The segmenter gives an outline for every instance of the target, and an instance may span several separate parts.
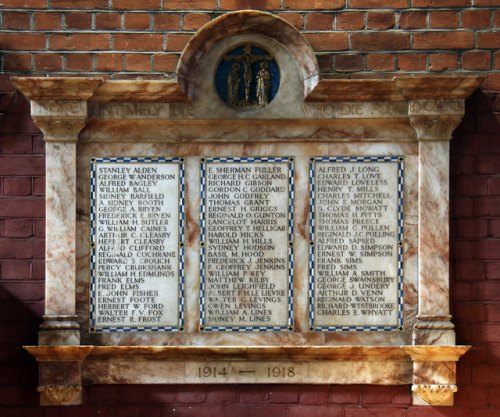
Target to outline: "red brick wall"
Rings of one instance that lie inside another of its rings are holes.
[[[226,12],[246,8],[253,8],[271,12],[287,20],[301,30],[317,52],[322,72],[339,76],[388,76],[394,73],[438,72],[489,72],[490,87],[500,85],[500,33],[500,0],[209,0],[3,0],[0,23],[0,50],[5,50],[2,60],[2,68],[9,72],[29,74],[71,74],[92,73],[115,78],[140,76],[158,78],[173,76],[180,53],[192,34],[211,19]]]
[[[500,74],[500,0],[494,0],[161,0],[4,0],[0,14],[1,67],[7,75],[0,76],[0,416],[4,417],[165,417],[169,416],[260,417],[496,417],[500,416]],[[86,393],[85,405],[80,407],[39,408],[36,390],[37,366],[19,346],[36,343],[37,329],[43,313],[44,245],[44,150],[42,136],[29,117],[29,106],[22,96],[13,93],[7,74],[40,75],[101,75],[117,78],[142,76],[156,78],[172,75],[182,48],[193,32],[209,20],[227,11],[256,5],[287,19],[302,31],[316,50],[324,77],[383,77],[406,73],[482,73],[488,78],[482,89],[469,100],[464,120],[455,135],[451,148],[451,298],[458,343],[475,345],[459,364],[459,391],[456,395],[456,406],[449,408],[411,407],[409,387],[284,385],[280,386],[221,385],[217,386],[92,386]]]

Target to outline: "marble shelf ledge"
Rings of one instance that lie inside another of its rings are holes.
[[[122,80],[106,81],[97,89],[91,101],[100,102],[162,102],[177,103],[190,102],[191,100],[182,89],[180,85],[175,81],[163,80],[136,80],[132,81]]]
[[[23,347],[39,362],[82,360],[86,358],[90,360],[100,360],[116,358],[131,358],[145,360],[181,360],[200,358],[211,360],[231,359],[260,360],[330,360],[343,361],[347,360],[364,361],[396,360],[408,362],[410,358],[405,348],[414,348],[414,346],[314,346],[117,346],[70,345],[66,346],[27,346]],[[455,349],[459,346],[442,347],[437,348],[445,348]],[[435,349],[435,346],[424,346],[423,348]]]
[[[76,345],[61,346],[23,346],[38,362],[55,361],[83,360],[87,357],[91,359],[106,359],[122,357],[132,357],[152,360],[189,359],[200,357],[215,359],[238,359],[259,360],[263,359],[316,360],[354,360],[377,361],[381,359],[408,361],[456,361],[472,347],[465,345],[442,346],[426,345],[376,346],[252,346],[112,346]]]
[[[82,360],[97,360],[117,358],[131,358],[147,360],[180,360],[201,358],[216,360],[222,359],[227,360],[237,359],[256,360],[298,360],[319,361],[324,360],[347,361],[361,361],[374,362],[382,360],[394,360],[406,362],[414,361],[423,362],[443,362],[456,361],[469,350],[470,346],[459,345],[453,346],[413,345],[391,346],[102,346],[84,345],[72,346],[23,346],[39,362]]]
[[[12,81],[30,100],[64,100],[73,99],[90,100],[94,102],[145,102],[188,103],[193,99],[177,80],[105,80],[99,77],[13,77]],[[365,101],[402,101],[410,99],[463,99],[470,95],[482,82],[484,78],[473,75],[467,76],[410,76],[406,77],[396,76],[391,79],[332,79],[320,80],[304,100],[309,103],[320,102]]]
[[[306,98],[306,102],[321,102],[344,101],[355,102],[372,101],[403,101],[404,97],[393,79],[385,79],[381,80],[373,79],[329,79],[327,80],[321,80],[313,90]]]
[[[382,359],[398,360],[403,361],[408,360],[408,355],[398,347],[350,346],[148,346],[97,346],[91,353],[91,359],[97,359],[128,356],[140,357],[144,359],[159,360],[169,360],[190,359],[202,357],[208,360],[242,359],[247,360],[332,360],[343,361],[347,360],[366,361],[378,361]]]
[[[470,96],[481,84],[485,78],[472,75],[470,76],[410,76],[394,77],[394,82],[402,93],[405,99],[430,99],[434,100],[441,99],[464,99]]]
[[[391,79],[352,79],[342,80],[336,79],[322,80],[306,98],[306,102],[364,101],[402,101],[412,99],[463,99],[469,96],[482,82],[485,78],[476,76],[410,76],[406,77],[396,76]]]
[[[31,100],[87,100],[91,98],[96,88],[104,82],[104,79],[99,77],[12,77],[11,80],[17,88],[21,90],[25,96]]]

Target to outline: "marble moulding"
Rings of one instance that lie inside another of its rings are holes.
[[[414,76],[380,80],[321,80],[313,49],[294,27],[274,15],[253,11],[240,11],[219,16],[194,35],[182,54],[175,81],[113,81],[95,77],[12,78],[16,86],[31,102],[32,117],[44,134],[46,145],[46,215],[47,221],[45,314],[37,346],[25,347],[40,363],[39,389],[42,405],[66,405],[82,403],[82,385],[141,383],[308,383],[412,385],[415,404],[451,405],[456,387],[456,363],[469,347],[457,346],[449,309],[448,223],[449,139],[464,114],[464,100],[480,85],[481,79],[473,76]],[[90,166],[92,158],[118,158],[122,157],[175,157],[183,160],[185,175],[185,216],[183,250],[185,279],[184,326],[173,332],[121,331],[91,332],[89,317],[91,255]],[[341,157],[401,156],[404,161],[404,194],[401,220],[405,238],[400,242],[404,264],[401,287],[404,297],[400,328],[383,331],[314,331],[310,325],[309,298],[310,216],[310,163],[316,158]],[[287,158],[293,159],[293,220],[290,243],[294,257],[292,326],[285,331],[210,332],[200,329],[200,161],[204,158]],[[214,85],[214,74],[220,61],[230,50],[250,44],[271,54],[280,69],[280,87],[274,99],[263,108],[232,108],[221,100]]]

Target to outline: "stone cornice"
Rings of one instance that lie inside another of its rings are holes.
[[[386,80],[344,79],[340,80],[333,79],[329,80],[322,80],[306,98],[306,102],[327,102],[350,101],[405,101],[404,97],[393,80]]]
[[[394,82],[406,99],[464,99],[470,95],[480,86],[485,77],[456,75],[448,76],[434,76],[426,75],[424,76],[400,77],[394,77]]]
[[[321,80],[306,98],[306,102],[379,101],[397,101],[431,99],[464,99],[480,86],[484,78],[477,76],[430,76],[423,76],[401,77],[397,76],[392,79],[335,79]],[[36,100],[61,99],[59,100],[78,99],[99,102],[156,102],[175,103],[190,102],[191,100],[184,92],[180,84],[175,81],[151,80],[105,80],[101,78],[83,77],[68,78],[60,77],[47,78],[39,77],[16,77],[11,80],[29,99]]]
[[[119,80],[115,81],[105,81],[97,90],[92,98],[92,101],[101,102],[169,102],[173,103],[180,102],[189,102],[190,98],[184,93],[180,85],[174,81],[148,80],[149,81],[138,80],[132,81]]]
[[[51,99],[58,100],[87,100],[91,98],[97,88],[105,79],[98,77],[14,77],[10,79],[16,87],[30,100],[47,100]]]

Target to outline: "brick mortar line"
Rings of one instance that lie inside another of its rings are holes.
[[[117,75],[152,76],[162,76],[163,79],[168,80],[173,80],[173,76],[165,77],[165,74],[175,74],[175,72],[163,71],[156,71],[152,72],[142,71],[130,71],[122,70],[105,72],[107,71],[85,71],[81,70],[67,71],[53,71],[37,70],[35,71],[28,70],[24,71],[8,71],[3,74],[8,74],[6,75],[22,73],[37,74],[45,74],[50,72],[51,76],[55,76],[69,74],[75,75],[76,74],[91,74],[96,76],[101,75],[109,76],[110,74]],[[35,155],[44,156],[41,154],[37,154]],[[36,197],[45,198],[42,196],[38,196]]]
[[[185,19],[185,15],[184,14],[180,14],[179,19],[179,23],[181,30],[184,30]],[[154,18],[153,19],[154,21]]]
[[[30,30],[35,30],[36,24],[35,14],[33,13],[31,13],[29,17],[30,21]],[[3,29],[3,26],[2,27]]]
[[[61,66],[63,70],[66,70],[67,66],[67,55],[62,55],[61,58]]]
[[[315,51],[315,56],[336,55],[388,54],[393,55],[401,54],[418,53],[426,54],[433,53],[437,54],[450,53],[462,54],[469,52],[497,52],[498,48],[464,48],[457,48],[455,49],[411,49],[389,50],[384,49],[371,51],[355,49],[340,49]],[[57,55],[64,54],[141,54],[148,55],[152,54],[157,55],[181,55],[183,51],[177,51],[167,50],[163,51],[155,50],[135,50],[131,49],[127,50],[113,49],[85,50],[73,50],[67,49],[55,50],[51,49],[49,50],[21,50],[3,51],[3,55],[14,54],[24,54],[28,53],[37,55],[42,54],[46,55],[51,54]],[[492,71],[500,71],[496,69]]]
[[[151,14],[149,16],[149,30],[153,31],[154,29],[154,16],[155,15]],[[93,19],[95,19],[95,15],[93,15]]]
[[[469,32],[472,33],[496,33],[500,36],[500,28],[436,28],[432,29],[422,28],[416,29],[366,29],[344,30],[340,29],[312,30],[297,30],[303,34],[347,33],[347,34],[370,33],[399,33],[403,34],[422,33],[435,33],[439,32],[456,33],[454,32],[463,33]],[[81,34],[108,34],[112,35],[119,34],[189,34],[193,35],[197,32],[193,30],[161,30],[139,29],[135,30],[125,29],[106,30],[100,29],[96,30],[90,29],[69,29],[52,30],[42,29],[44,30],[10,29],[5,29],[1,31],[2,33],[33,34],[72,34],[76,35]]]
[[[339,29],[333,30],[300,30],[300,33],[350,33],[361,33],[365,32],[374,33],[408,33],[410,34],[415,32],[419,33],[423,32],[427,33],[444,32],[457,32],[461,33],[468,32],[498,32],[500,35],[500,28],[435,28],[429,29],[425,28],[411,29],[398,28],[394,29],[366,29],[344,30]]]
[[[322,72],[321,74],[330,76],[333,75],[339,76],[358,75],[380,75],[387,74],[391,75],[404,74],[412,74],[416,73],[421,74],[440,74],[447,73],[480,74],[484,72],[493,73],[495,74],[500,73],[500,70],[491,71],[489,70],[480,71],[476,70],[461,70],[452,69],[448,70],[396,70],[392,71],[388,70],[358,70],[342,71]],[[18,74],[22,73],[37,74],[44,74],[49,73],[53,76],[57,76],[59,74],[86,74],[97,75],[101,74],[106,75],[141,75],[145,76],[152,75],[156,75],[175,74],[175,71],[149,71],[127,70],[120,70],[107,71],[87,70],[60,70],[56,71],[38,70],[30,70],[14,71],[12,70],[4,71],[4,74]],[[498,195],[484,195],[484,197],[494,197]],[[5,157],[10,157],[16,155],[5,155]],[[33,154],[36,156],[41,156],[41,154]],[[483,217],[490,217],[488,216],[480,216]]]
[[[97,75],[101,74],[108,75],[156,75],[175,74],[175,71],[163,71],[125,70],[120,70],[107,71],[69,70],[62,70],[54,71],[38,70],[8,71],[3,72],[7,75],[21,73],[29,73],[38,74],[50,72],[51,76],[55,76],[59,74],[88,74]],[[344,71],[322,72],[322,74],[329,76],[335,75],[336,76],[359,75],[380,75],[384,74],[395,75],[401,73],[408,74],[417,73],[421,74],[423,73],[434,74],[451,72],[456,73],[478,74],[482,71],[470,71],[462,70],[458,71],[454,70],[441,70],[437,71],[421,70],[407,70],[403,71],[399,70],[390,71],[386,70],[375,71],[371,70],[353,70],[351,71]],[[43,156],[40,154],[35,154],[35,156]],[[6,157],[15,156],[13,155],[6,155]],[[500,71],[495,71],[499,73]]]
[[[61,30],[68,30],[66,22],[66,16],[67,15],[63,14],[60,16]]]
[[[431,12],[436,11],[455,11],[457,12],[490,10],[495,11],[499,10],[497,6],[471,6],[469,7],[413,7],[391,8],[347,8],[325,9],[287,9],[283,8],[267,10],[253,9],[251,10],[273,13],[331,13],[354,12],[397,12],[406,11],[410,12],[417,11]],[[30,13],[31,12],[44,12],[51,13],[56,12],[60,13],[71,12],[104,13],[151,13],[155,14],[164,13],[196,13],[203,12],[207,13],[214,12],[223,14],[235,11],[243,10],[241,9],[221,9],[218,7],[211,9],[117,9],[108,8],[104,9],[68,8],[49,8],[0,8],[1,11],[10,11]]]
[[[426,27],[408,29],[402,28],[398,28],[401,15],[401,13],[395,13],[395,24],[397,29],[391,29],[394,30],[419,31],[434,31],[441,30],[445,31],[464,30],[479,30],[484,28],[462,28],[462,13],[459,14],[459,24],[457,28],[430,28],[430,14],[428,13],[426,17]],[[9,29],[4,31],[11,31],[31,33],[32,32],[42,32],[48,30],[39,30],[35,29],[36,24],[34,14],[30,13],[30,29]],[[91,13],[91,29],[75,29],[79,32],[89,31],[98,32],[102,32],[102,29],[95,29],[96,21],[96,13]],[[72,31],[76,30],[67,27],[66,20],[66,16],[64,12],[61,16],[61,28],[58,32]],[[139,29],[135,32],[146,31],[155,32],[154,23],[155,13],[145,12],[150,15],[150,29]],[[175,14],[180,16],[181,23],[182,28],[185,15],[196,14],[199,12],[177,13],[179,12],[166,12],[165,14]],[[495,16],[491,12],[490,19],[490,29],[495,30]],[[122,29],[125,25],[124,21],[126,13],[115,13],[120,15]],[[367,26],[368,12],[364,12],[364,25]],[[213,11],[201,13],[203,14],[212,15],[210,20],[214,20]],[[362,29],[369,31],[384,31],[388,29]],[[307,18],[310,13],[298,13],[304,16],[306,24]],[[330,14],[329,12],[319,11],[314,14]],[[0,25],[2,25],[2,14],[0,11]],[[113,30],[116,31],[131,31],[126,29]],[[145,13],[135,11],[131,14]],[[338,13],[333,16],[336,20]],[[284,13],[297,13],[288,11]],[[336,24],[334,30],[341,30],[336,28]]]
[[[49,55],[48,54],[58,55],[71,53],[69,54],[114,54],[129,53],[149,55],[176,55],[180,56],[183,51],[159,51],[125,50],[127,51],[119,50],[87,50],[89,51],[83,50],[74,51],[70,50],[60,50],[56,51],[52,50],[47,51],[25,50],[21,51],[17,50],[15,51],[4,51],[4,53],[11,54],[24,54],[28,53],[41,54]]]

